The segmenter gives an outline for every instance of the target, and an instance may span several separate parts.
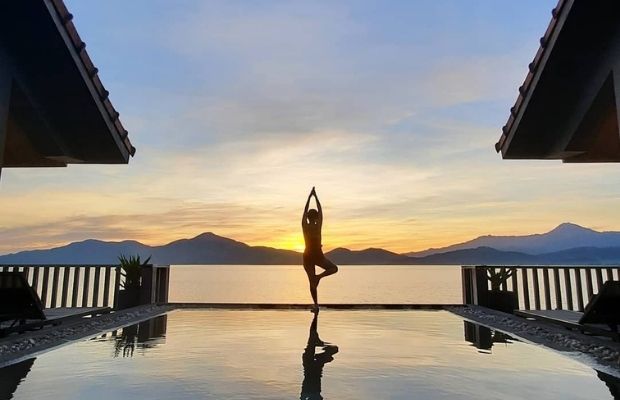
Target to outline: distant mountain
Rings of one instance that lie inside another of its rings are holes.
[[[583,247],[536,255],[517,252],[502,251],[487,247],[477,247],[479,248],[458,250],[421,257],[411,257],[411,264],[424,265],[536,265],[609,265],[620,264],[620,247],[599,248],[595,247]]]
[[[412,262],[411,258],[406,256],[381,249],[373,248],[357,251],[350,250],[345,248],[337,248],[326,253],[326,256],[332,261],[337,264],[347,264],[351,265],[360,264],[388,265],[409,264]]]
[[[598,232],[572,224],[562,224],[550,232],[536,235],[505,237],[484,236],[462,244],[417,253],[413,256],[391,252],[383,249],[371,248],[358,251],[338,247],[325,255],[337,264],[405,265],[410,264],[422,265],[505,264],[517,265],[546,264],[620,264],[620,232]],[[204,233],[193,238],[179,240],[160,246],[149,246],[136,241],[109,242],[98,240],[87,240],[47,250],[26,251],[0,256],[0,264],[100,264],[117,263],[119,254],[131,255],[138,254],[145,258],[152,255],[152,262],[159,264],[302,264],[302,255],[297,252],[260,246],[253,246],[211,233]],[[494,244],[492,246],[474,246],[481,242]],[[541,251],[548,248],[561,250]],[[574,245],[568,249],[566,243]]]
[[[599,248],[620,247],[620,232],[600,232],[570,223],[563,223],[547,233],[521,236],[482,236],[469,241],[441,248],[432,248],[424,251],[405,253],[409,256],[418,257],[458,250],[473,249],[480,247],[489,247],[497,250],[530,254],[542,254],[583,247],[595,247]]]
[[[117,263],[119,254],[131,255],[138,254],[143,256],[147,256],[151,254],[150,247],[139,242],[133,241],[109,242],[89,239],[81,242],[74,242],[68,245],[51,249],[26,251],[0,256],[0,263],[39,264],[77,264],[81,263],[98,264]]]
[[[479,248],[456,250],[437,254],[433,254],[422,257],[411,257],[411,264],[426,265],[450,265],[454,264],[461,265],[486,264],[510,264],[514,265],[525,264],[538,264],[538,256],[531,255],[519,252],[502,251],[488,247],[477,247]]]
[[[580,265],[615,265],[620,264],[620,247],[608,247],[604,248],[592,247],[582,247],[544,254],[537,256],[539,264],[551,264]]]
[[[178,240],[162,246],[149,246],[135,241],[109,242],[97,240],[87,240],[48,250],[41,250],[27,251],[0,256],[0,263],[40,264],[61,263],[71,264],[86,263],[99,264],[116,263],[120,254],[132,255],[138,254],[145,258],[152,255],[152,262],[160,264],[298,264],[301,260],[301,254],[293,251],[277,249],[259,246],[253,247],[246,244],[210,233],[204,233],[193,238]]]
[[[175,241],[163,246],[153,248],[153,257],[158,263],[165,264],[283,264],[292,264],[299,263],[301,259],[300,253],[260,246],[253,247],[244,243],[210,233],[204,233],[194,238]]]

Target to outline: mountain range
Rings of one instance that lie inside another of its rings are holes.
[[[518,252],[535,255],[539,254],[550,253],[582,247],[594,247],[603,248],[620,246],[620,232],[600,232],[571,223],[563,223],[547,233],[518,236],[497,236],[489,235],[481,236],[469,241],[440,248],[433,248],[422,251],[405,253],[409,256],[418,257],[458,250],[469,249],[480,247],[488,247],[503,251]]]
[[[601,232],[570,223],[565,223],[546,233],[521,236],[482,236],[472,240],[450,246],[400,254],[377,248],[361,250],[351,250],[344,248],[336,248],[326,253],[327,257],[338,264],[406,265],[489,264],[538,265],[561,264],[620,264],[620,232]],[[120,254],[130,255],[138,254],[145,258],[152,255],[152,262],[162,264],[300,264],[302,257],[299,252],[260,246],[253,246],[208,232],[189,239],[183,239],[159,246],[151,246],[132,240],[113,242],[89,239],[50,249],[25,251],[0,256],[0,264],[101,264],[116,263]]]

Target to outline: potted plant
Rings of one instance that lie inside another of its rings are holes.
[[[512,277],[514,272],[512,269],[504,268],[500,268],[497,270],[494,268],[487,268],[487,278],[491,284],[491,290],[487,292],[486,307],[507,313],[511,313],[518,308],[518,299],[515,291],[501,290],[501,285],[505,283],[508,279]]]
[[[125,255],[118,256],[121,269],[121,278],[118,302],[118,308],[122,309],[136,306],[140,304],[141,271],[142,267],[148,264],[151,258],[150,256],[142,263],[139,255],[126,257]]]

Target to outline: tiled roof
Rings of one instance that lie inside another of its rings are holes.
[[[561,29],[560,23],[568,13],[573,4],[573,0],[559,0],[556,6],[552,11],[552,18],[546,31],[540,41],[540,46],[533,60],[529,65],[528,73],[523,83],[519,88],[519,94],[515,103],[510,112],[510,116],[507,122],[502,129],[502,134],[499,140],[495,145],[496,152],[500,152],[505,143],[508,138],[509,133],[514,127],[518,115],[523,112],[526,105],[526,101],[534,90],[535,84],[543,70],[552,47],[552,42]]]
[[[89,80],[92,86],[96,92],[95,101],[100,102],[111,123],[111,127],[125,147],[130,155],[134,155],[136,150],[129,140],[127,131],[122,124],[119,118],[119,114],[114,107],[108,98],[109,93],[105,88],[98,75],[98,70],[94,65],[86,50],[86,45],[80,37],[72,20],[74,16],[70,13],[62,0],[49,0],[53,6],[52,9],[56,12],[62,28],[70,39],[77,56],[77,62],[80,62],[86,73],[85,79]]]

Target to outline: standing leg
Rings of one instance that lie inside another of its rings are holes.
[[[309,282],[310,287],[310,291],[315,307],[318,307],[318,297],[317,292],[318,278],[315,272],[315,265],[308,261],[304,260],[304,268],[307,274]]]

